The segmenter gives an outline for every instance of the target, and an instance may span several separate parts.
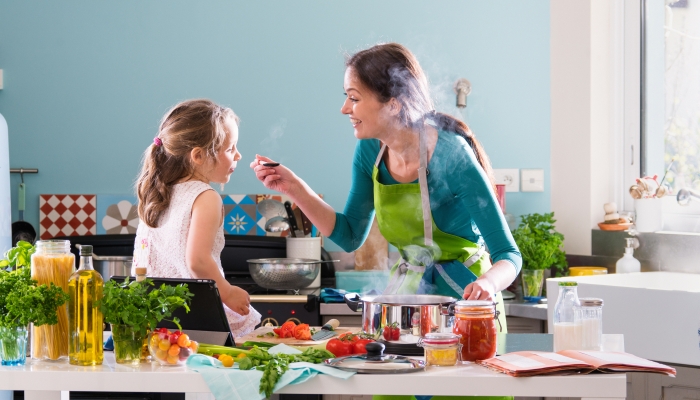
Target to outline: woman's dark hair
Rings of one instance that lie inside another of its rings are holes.
[[[434,107],[429,91],[428,81],[426,76],[414,55],[405,47],[397,43],[387,43],[374,46],[356,53],[346,59],[346,67],[351,68],[362,83],[377,95],[380,102],[385,103],[394,97],[402,106],[399,116],[400,121],[407,127],[416,127],[423,124],[425,119],[432,119],[438,129],[452,132],[464,137],[473,150],[479,163],[493,186],[494,182],[493,171],[488,157],[482,146],[466,123],[447,114],[434,111]]]
[[[140,219],[150,227],[156,228],[160,217],[169,207],[173,185],[182,179],[190,177],[195,173],[189,155],[194,148],[202,148],[207,158],[215,162],[217,153],[224,144],[228,134],[225,125],[228,118],[238,124],[239,119],[230,108],[220,106],[208,99],[195,99],[179,103],[166,113],[161,122],[156,140],[146,150],[143,157],[142,169],[136,183],[136,189],[139,201],[138,212]]]

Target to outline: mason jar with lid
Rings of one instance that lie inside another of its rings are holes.
[[[578,331],[576,336],[578,343],[577,349],[582,350],[593,350],[602,351],[602,312],[603,300],[599,298],[579,298],[580,305],[574,308],[574,321]]]
[[[418,345],[423,347],[425,356],[426,366],[454,366],[460,358],[460,335],[449,333],[429,333],[420,339]]]
[[[31,277],[39,283],[48,285],[52,283],[61,288],[68,294],[68,284],[70,276],[75,272],[75,257],[70,251],[70,242],[66,240],[41,240],[36,242],[36,251],[31,257]],[[53,325],[32,326],[31,357],[40,360],[52,360],[67,359],[69,352],[69,328],[67,308],[65,304],[57,309],[58,323]]]
[[[491,301],[481,300],[464,300],[454,303],[454,317],[453,334],[460,335],[461,353],[461,361],[472,361],[488,359],[494,357],[496,353],[497,341],[496,318],[498,317],[495,303]]]

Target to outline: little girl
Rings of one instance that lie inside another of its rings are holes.
[[[224,214],[221,196],[210,187],[210,182],[226,184],[242,156],[236,147],[238,139],[238,118],[230,108],[221,107],[208,99],[183,101],[166,113],[160,125],[158,134],[144,154],[142,169],[136,184],[139,202],[138,211],[140,221],[136,235],[133,266],[147,267],[148,276],[159,277],[211,279],[216,281],[233,335],[238,338],[253,330],[260,321],[261,315],[251,307],[248,293],[225,280],[220,258],[220,254],[225,244],[223,229]]]

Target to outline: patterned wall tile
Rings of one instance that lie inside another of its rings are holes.
[[[134,195],[103,195],[97,194],[97,234],[135,234],[139,221],[137,208],[138,200]]]
[[[221,195],[224,209],[224,230],[225,234],[236,235],[244,235],[265,236],[265,229],[260,229],[257,223],[261,216],[257,211],[256,202],[256,195],[233,195]]]
[[[59,236],[83,236],[96,234],[96,195],[92,194],[88,195],[84,194],[73,195],[51,194],[46,195],[42,194],[40,197],[39,209],[40,207],[40,239],[49,239]]]

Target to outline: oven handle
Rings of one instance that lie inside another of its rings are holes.
[[[250,295],[250,302],[253,303],[307,303],[309,296],[305,295]]]

